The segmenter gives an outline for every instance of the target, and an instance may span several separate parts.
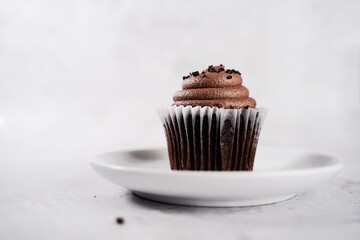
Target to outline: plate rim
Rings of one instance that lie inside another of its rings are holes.
[[[90,158],[89,163],[93,168],[100,167],[124,172],[133,173],[137,173],[155,175],[187,176],[196,177],[208,176],[217,177],[231,176],[232,177],[264,177],[272,175],[295,175],[307,173],[321,172],[326,171],[339,171],[345,167],[345,163],[343,159],[338,156],[334,155],[328,153],[318,152],[311,150],[299,148],[287,147],[268,146],[264,146],[261,148],[276,149],[283,149],[297,151],[312,154],[316,154],[328,157],[334,159],[335,163],[330,165],[313,167],[312,168],[284,170],[271,170],[249,171],[205,171],[179,170],[175,170],[167,169],[169,170],[149,169],[125,166],[117,166],[111,165],[101,162],[101,157],[107,155],[115,153],[123,152],[140,151],[151,151],[155,150],[159,151],[166,151],[166,147],[141,148],[127,149],[118,150],[107,152],[100,154],[94,156]]]

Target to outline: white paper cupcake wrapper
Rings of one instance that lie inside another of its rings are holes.
[[[164,126],[168,148],[169,157],[171,169],[176,170],[234,171],[238,170],[247,171],[251,171],[253,167],[257,144],[262,125],[267,112],[266,108],[257,108],[227,109],[212,107],[171,106],[158,111]]]

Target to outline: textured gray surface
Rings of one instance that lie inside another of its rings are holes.
[[[1,182],[0,207],[0,239],[100,239],[215,239],[352,239],[357,239],[360,235],[360,180],[352,180],[339,176],[327,184],[321,186],[307,193],[300,194],[291,200],[275,204],[254,207],[232,208],[200,208],[169,205],[149,201],[138,197],[126,190],[106,182],[94,173],[84,160],[71,163],[52,165],[34,165],[25,169],[12,171],[8,169],[6,178],[7,182]],[[115,223],[117,217],[122,217],[126,220],[122,226]]]

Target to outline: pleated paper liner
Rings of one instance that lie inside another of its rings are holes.
[[[263,122],[266,115],[267,110],[263,108],[221,109],[223,108],[211,107],[172,106],[159,111],[164,126],[167,141],[170,164],[172,170],[191,170],[214,171],[252,171],[253,169],[258,140]]]

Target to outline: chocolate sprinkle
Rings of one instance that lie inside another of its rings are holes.
[[[214,69],[213,65],[210,65],[208,68],[208,72],[216,72],[215,67]]]
[[[212,65],[208,66],[208,68],[200,73],[198,72],[200,71],[190,72],[188,76],[183,76],[183,80],[187,79],[188,78],[193,76],[195,77],[201,74],[204,76],[202,77],[208,77],[204,75],[206,74],[204,73],[209,72],[219,73],[225,71],[225,73],[230,74],[237,74],[241,75],[242,74],[238,71],[234,69],[224,69],[224,65],[222,64],[220,64],[218,69],[216,70],[214,66]],[[229,77],[228,75],[227,79],[231,79],[232,78],[231,76]]]
[[[208,72],[216,72],[215,68],[214,67],[213,68],[211,64],[211,69],[209,66]]]
[[[197,71],[193,72],[192,73],[193,76],[198,76],[199,74],[199,72]]]
[[[232,76],[228,75],[230,76],[227,76],[227,79],[232,79]]]
[[[120,225],[124,224],[124,219],[121,217],[117,217],[116,219],[116,223]]]

